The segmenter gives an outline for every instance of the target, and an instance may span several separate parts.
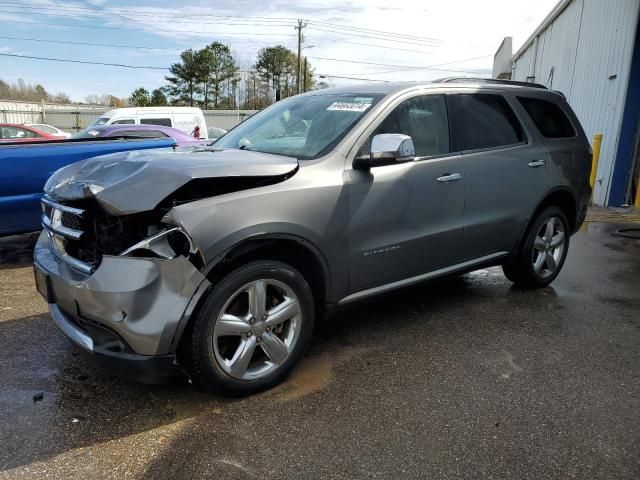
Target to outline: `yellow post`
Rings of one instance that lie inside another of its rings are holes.
[[[595,185],[597,169],[599,160],[602,139],[603,135],[600,133],[594,135],[593,140],[593,146],[592,163],[590,177],[590,184],[592,191],[592,196]]]
[[[635,195],[635,207],[639,209],[640,209],[640,176],[637,181],[639,181],[638,182]]]

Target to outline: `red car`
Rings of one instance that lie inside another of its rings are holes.
[[[0,143],[13,142],[43,141],[58,140],[65,138],[48,134],[29,126],[17,124],[4,124],[0,124]]]

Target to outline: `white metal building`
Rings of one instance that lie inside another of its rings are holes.
[[[617,206],[632,202],[637,180],[640,113],[640,0],[561,0],[512,58],[511,79],[539,83],[563,93],[576,113],[590,139],[597,133],[603,133],[600,159],[593,198],[595,204]]]

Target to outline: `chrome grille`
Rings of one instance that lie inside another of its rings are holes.
[[[41,219],[43,227],[47,232],[56,253],[61,259],[71,266],[85,273],[90,273],[93,267],[91,264],[84,262],[68,253],[67,248],[69,242],[77,242],[81,240],[85,234],[83,230],[83,218],[85,214],[84,210],[55,202],[47,196],[43,196],[41,200],[43,213]]]
[[[64,227],[80,231],[82,231],[83,227],[82,222],[82,217],[74,213],[66,212],[68,211],[63,211],[61,215],[61,223]]]

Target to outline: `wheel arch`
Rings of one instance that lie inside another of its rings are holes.
[[[278,260],[288,264],[300,271],[307,280],[314,291],[314,299],[319,303],[324,304],[331,286],[330,268],[326,259],[321,250],[312,242],[298,235],[285,233],[265,233],[254,235],[239,241],[226,249],[209,262],[203,271],[203,273],[211,283],[215,285],[215,281],[240,265],[249,261],[263,259]]]
[[[555,206],[563,210],[570,224],[570,231],[574,232],[577,224],[579,211],[577,195],[569,187],[558,187],[549,191],[539,203],[526,223],[519,237],[518,243],[515,250],[516,253],[521,247],[526,238],[527,233],[531,225],[535,220],[541,211],[550,206]]]

